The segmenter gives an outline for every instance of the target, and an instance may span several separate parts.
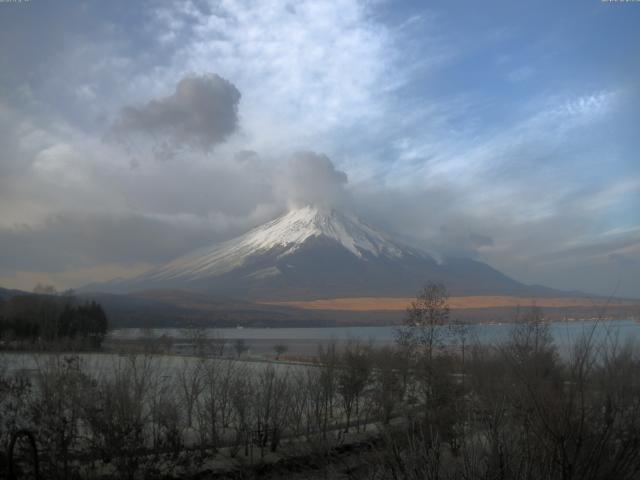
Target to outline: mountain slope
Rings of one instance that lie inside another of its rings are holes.
[[[243,298],[276,299],[339,297],[368,295],[401,296],[413,295],[419,287],[428,281],[444,282],[454,294],[520,294],[533,293],[530,288],[504,275],[483,263],[467,259],[448,259],[440,264],[426,253],[407,246],[361,221],[354,216],[337,211],[306,207],[291,212],[232,240],[198,250],[130,280],[115,281],[91,287],[95,290],[119,292],[174,288],[199,291]]]
[[[290,212],[284,216],[257,228],[238,238],[214,246],[201,249],[173,261],[162,267],[143,276],[146,280],[159,281],[179,279],[191,281],[224,274],[234,269],[243,267],[251,257],[262,254],[277,253],[277,258],[283,258],[294,253],[312,239],[322,238],[339,245],[355,256],[362,259],[366,256],[397,258],[403,257],[403,249],[384,235],[353,217],[342,214],[334,210],[324,211],[309,207]],[[271,272],[261,272],[268,276]]]

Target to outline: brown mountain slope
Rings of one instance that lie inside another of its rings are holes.
[[[450,298],[449,303],[452,309],[471,309],[537,306],[545,308],[572,308],[577,307],[599,309],[607,308],[640,306],[640,301],[615,299],[611,301],[601,298],[595,299],[575,297],[562,297],[542,298],[511,296],[455,296]],[[340,298],[300,301],[262,302],[266,305],[275,305],[292,307],[310,310],[369,311],[404,311],[410,304],[413,298],[399,297],[352,297],[350,298]]]

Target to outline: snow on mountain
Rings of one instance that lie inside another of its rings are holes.
[[[533,292],[532,288],[520,283],[479,261],[461,258],[437,262],[427,253],[406,246],[361,221],[353,215],[333,210],[308,206],[293,211],[231,240],[195,251],[134,278],[92,285],[87,290],[121,293],[149,290],[172,289],[202,292],[236,298],[263,299],[327,298],[351,296],[411,296],[428,281],[443,282],[454,294],[523,294]]]
[[[291,211],[285,215],[254,229],[239,237],[219,244],[194,251],[144,275],[144,280],[192,280],[224,274],[244,265],[248,258],[278,249],[278,258],[282,259],[299,249],[310,239],[327,239],[335,242],[360,259],[373,257],[401,258],[411,250],[395,242],[386,235],[364,223],[354,216],[336,211],[308,206]],[[256,277],[267,276],[278,272],[270,271],[259,271],[254,273]]]

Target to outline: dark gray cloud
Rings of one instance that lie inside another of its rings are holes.
[[[159,158],[164,159],[171,157],[180,147],[192,147],[206,152],[224,141],[238,129],[238,105],[241,95],[238,89],[229,81],[215,74],[209,74],[200,76],[188,76],[179,81],[173,94],[167,97],[153,100],[144,105],[124,107],[112,128],[113,133],[125,140],[141,135],[152,142],[154,155]]]

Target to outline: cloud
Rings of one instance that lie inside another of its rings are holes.
[[[619,267],[625,269],[635,269],[640,267],[640,254],[635,258],[625,254],[617,253],[610,253],[608,256],[609,260],[615,264]],[[640,241],[636,242],[636,246],[640,246]],[[640,248],[636,249],[640,251]]]
[[[187,76],[179,81],[173,94],[167,97],[152,100],[142,106],[125,106],[121,111],[119,117],[111,129],[118,136],[125,139],[141,136],[151,140],[157,157],[166,158],[182,147],[189,147],[207,152],[224,141],[238,129],[238,105],[241,95],[238,89],[229,81],[215,74],[208,74],[199,76]]]
[[[83,268],[74,268],[58,272],[28,271],[13,270],[7,271],[0,270],[0,285],[30,291],[39,284],[44,285],[54,285],[60,290],[88,285],[97,282],[106,282],[118,278],[128,278],[141,274],[153,266],[149,264],[136,262],[124,264],[103,264],[98,266]]]
[[[83,209],[64,203],[54,203],[37,217],[17,223],[0,224],[0,251],[11,252],[0,261],[0,277],[10,278],[9,272],[21,272],[24,282],[40,273],[73,280],[75,270],[98,274],[100,265],[108,266],[111,271],[118,266],[134,265],[132,272],[139,273],[140,266],[162,263],[197,248],[230,238],[274,218],[287,208],[311,203],[320,206],[344,206],[348,204],[347,175],[336,167],[326,155],[307,151],[298,152],[285,159],[266,159],[251,151],[241,151],[230,161],[212,165],[207,162],[179,164],[150,163],[132,173],[125,167],[105,169],[103,164],[93,165],[97,170],[86,179],[90,184],[100,183],[103,191],[93,197],[87,191],[85,204],[90,207],[99,196],[110,195],[126,202],[127,208],[101,210],[95,207]],[[60,178],[63,172],[51,170],[72,155],[63,148],[46,168]],[[15,207],[24,211],[24,197],[13,198]],[[35,191],[46,184],[35,182],[32,187]],[[0,198],[12,200],[4,190]],[[80,198],[80,192],[73,189],[74,198]]]
[[[349,196],[346,189],[348,178],[345,172],[337,169],[333,163],[326,155],[308,151],[301,151],[292,155],[276,179],[275,188],[279,197],[284,199],[290,207],[298,207],[310,204],[323,207],[346,207],[349,203]]]
[[[196,222],[178,218],[168,220],[137,214],[117,215],[64,212],[50,217],[42,224],[31,226],[22,225],[11,228],[0,228],[0,251],[12,252],[3,259],[0,268],[5,270],[59,272],[75,268],[87,268],[102,264],[116,264],[157,263],[184,253],[197,245],[203,245],[220,240],[219,229],[207,222]]]
[[[538,197],[524,190],[519,198],[516,193],[502,201],[489,195],[483,200],[481,191],[472,191],[464,185],[444,181],[439,185],[383,186],[375,182],[354,185],[353,192],[358,212],[370,223],[394,233],[407,243],[426,250],[438,258],[445,256],[462,256],[478,259],[523,282],[541,284],[560,289],[610,294],[620,279],[617,295],[638,297],[640,250],[638,227],[607,231],[601,227],[612,222],[611,211],[630,203],[626,196],[634,189],[627,179],[595,187],[578,189],[566,187],[566,191],[558,193],[550,204],[537,181],[530,188],[538,188]],[[541,208],[541,204],[549,206],[546,215],[530,215],[527,211],[535,212]],[[530,206],[522,205],[523,197]],[[513,197],[520,199],[514,205]]]
[[[291,3],[277,0],[242,0],[231,2],[206,1],[197,3],[206,7],[185,9],[182,3],[166,3],[153,17],[150,27],[163,37],[177,39],[173,63],[177,68],[198,72],[215,66],[217,73],[233,80],[243,94],[243,130],[249,132],[254,148],[260,151],[282,147],[293,149],[310,145],[324,150],[325,144],[318,145],[318,139],[337,128],[344,129],[381,115],[390,92],[403,81],[403,73],[398,66],[399,52],[387,27],[373,18],[371,6],[359,0],[337,0],[330,2],[302,0]]]
[[[438,233],[429,239],[433,246],[433,250],[444,256],[479,258],[481,253],[484,248],[493,246],[495,242],[491,236],[472,231],[470,222],[461,222],[457,219],[450,219],[446,223],[442,224]]]

